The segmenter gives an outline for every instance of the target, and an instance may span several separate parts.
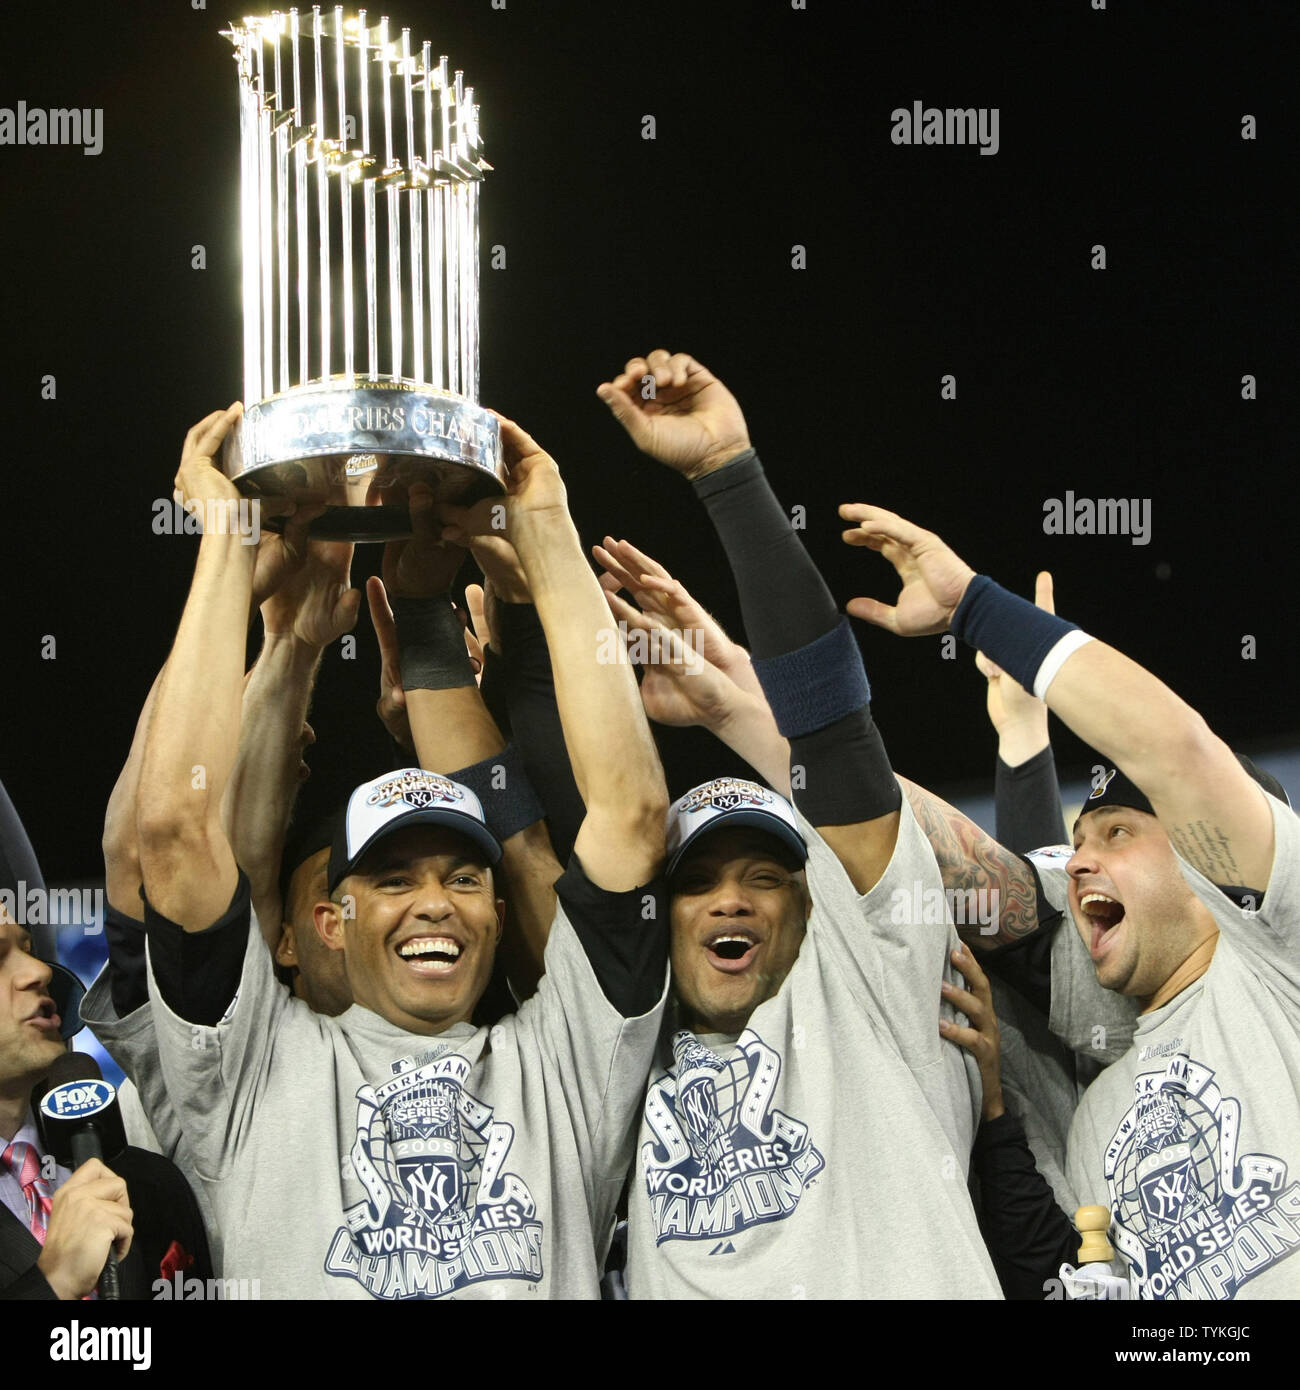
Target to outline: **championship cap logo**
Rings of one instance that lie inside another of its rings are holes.
[[[793,808],[785,798],[758,783],[732,777],[713,780],[693,789],[675,803],[669,811],[667,831],[668,872],[672,873],[688,847],[705,834],[720,828],[748,828],[773,836],[802,864],[808,859],[807,849]]]

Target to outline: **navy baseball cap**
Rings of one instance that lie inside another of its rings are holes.
[[[807,863],[808,851],[792,806],[783,796],[757,783],[726,776],[698,786],[677,801],[669,810],[667,832],[667,873],[672,874],[688,849],[709,833],[726,828],[748,827],[773,836],[792,854],[800,865]]]
[[[1149,799],[1122,771],[1113,765],[1103,765],[1103,770],[1095,776],[1090,793],[1080,809],[1080,815],[1109,806],[1120,806],[1132,808],[1154,815],[1154,810]],[[1275,776],[1260,768],[1244,754],[1235,754],[1243,769],[1267,792],[1290,807],[1290,802],[1285,789]]]
[[[414,824],[440,825],[462,834],[484,852],[488,865],[496,865],[502,857],[502,846],[488,828],[479,798],[471,789],[444,776],[414,767],[387,773],[354,789],[337,824],[328,868],[328,888],[331,893],[377,843],[398,830]]]

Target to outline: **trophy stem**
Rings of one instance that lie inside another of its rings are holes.
[[[391,377],[396,381],[402,377],[402,324],[400,246],[400,210],[398,189],[390,182],[387,190],[388,272],[391,363]],[[389,60],[388,21],[386,17],[381,19],[379,29],[383,90],[383,108],[385,132],[385,176],[390,175],[394,169],[391,86],[388,65]]]
[[[412,308],[413,380],[424,381],[423,290],[421,203],[418,188],[419,165],[415,147],[410,30],[403,28],[402,33],[402,62],[407,164],[413,186],[408,202]]]
[[[299,385],[305,385],[310,380],[309,361],[309,309],[307,192],[306,154],[301,74],[299,16],[295,9],[290,11],[291,36],[294,76],[294,166],[295,200],[299,370]]]
[[[437,193],[431,182],[424,194],[428,244],[428,263],[430,376],[434,382],[444,381],[444,363],[442,350],[441,303],[438,252],[441,241],[441,229],[437,222]],[[433,93],[434,75],[431,69],[431,44],[426,41],[422,46],[422,63],[424,86],[425,162],[430,180],[436,171],[433,137]]]
[[[344,42],[344,14],[342,6],[335,7],[336,68],[341,163],[339,177],[342,253],[342,302],[344,325],[344,371],[351,378],[355,373],[354,350],[354,316],[352,268],[351,187],[348,158],[348,121],[346,97],[346,46]]]
[[[258,183],[256,130],[258,121],[256,93],[249,84],[241,88],[240,116],[241,136],[241,241],[243,246],[242,283],[244,355],[244,395],[246,400],[259,400],[262,394],[259,331],[259,311],[260,264],[248,249],[258,245],[257,212],[257,193]],[[245,47],[240,58],[247,59],[248,51]]]
[[[280,35],[277,28],[275,40],[273,73],[277,103],[281,113],[275,129],[276,159],[276,276],[278,283],[279,390],[284,391],[290,388],[289,367],[288,192],[288,154],[289,130],[284,115],[284,95]]]
[[[271,112],[266,102],[265,83],[265,39],[259,36],[257,47],[257,63],[256,86],[259,107],[258,124],[258,189],[262,338],[260,372],[267,386],[271,386],[273,354],[273,330],[274,262],[272,254],[272,206]]]
[[[329,196],[327,161],[323,145],[325,138],[325,114],[322,61],[322,18],[318,7],[313,7],[314,70],[316,103],[315,138],[315,156],[317,179],[317,204],[319,231],[320,329],[321,350],[320,379],[328,379],[330,375],[331,322],[331,296],[328,204]]]
[[[377,269],[375,185],[373,179],[363,176],[363,201],[367,325],[368,375],[373,378],[379,376],[377,309]],[[370,134],[369,46],[366,11],[359,12],[360,50],[360,101],[362,128],[362,148],[368,153],[372,148]]]
[[[458,281],[459,258],[457,252],[457,220],[453,190],[449,184],[444,184],[440,190],[444,239],[442,263],[453,270],[446,277],[446,360],[448,384],[451,391],[461,391],[460,372]],[[444,57],[440,63],[442,125],[442,145],[451,153],[450,145],[452,93]]]

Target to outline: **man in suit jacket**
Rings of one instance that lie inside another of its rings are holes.
[[[47,1070],[66,1047],[56,1003],[51,994],[52,966],[34,956],[32,938],[0,908],[0,1299],[81,1299],[95,1289],[111,1247],[118,1253],[123,1298],[149,1299],[155,1282],[183,1269],[187,1278],[207,1279],[211,1272],[206,1239],[192,1194],[174,1165],[159,1156],[129,1147],[113,1158],[114,1169],[93,1158],[70,1173],[47,1153],[33,1115],[32,1092],[42,1087]],[[144,1199],[140,1211],[133,1211],[132,1189]]]

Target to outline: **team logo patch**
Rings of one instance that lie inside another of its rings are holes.
[[[384,781],[370,792],[366,800],[367,806],[389,806],[400,802],[412,807],[421,809],[442,803],[451,804],[464,800],[464,790],[448,778],[432,773],[407,774]]]
[[[485,1280],[513,1279],[535,1284],[541,1280],[543,1228],[529,1189],[517,1175],[502,1170],[515,1134],[510,1124],[492,1120],[492,1110],[463,1089],[471,1063],[454,1053],[408,1069],[378,1089],[365,1085],[358,1092],[357,1136],[350,1153],[353,1171],[367,1197],[344,1212],[347,1225],[337,1231],[325,1262],[326,1272],[356,1279],[376,1298],[434,1298]]]
[[[1087,799],[1091,800],[1100,798],[1116,775],[1117,769],[1111,767],[1103,773],[1099,772],[1094,779],[1091,791]]]
[[[1241,1286],[1300,1248],[1300,1182],[1287,1183],[1287,1163],[1266,1154],[1237,1155],[1241,1118],[1240,1102],[1221,1093],[1212,1070],[1182,1054],[1170,1058],[1165,1071],[1147,1073],[1135,1079],[1135,1100],[1116,1130],[1103,1160],[1118,1244],[1132,1268],[1138,1297],[1150,1300],[1233,1299]]]
[[[644,1117],[655,1138],[642,1144],[642,1160],[657,1246],[669,1240],[717,1238],[790,1216],[809,1184],[825,1166],[824,1158],[811,1142],[808,1128],[770,1105],[781,1070],[780,1056],[748,1029],[724,1057],[703,1046],[687,1031],[674,1037],[675,1066],[648,1090]]]
[[[695,790],[681,803],[680,810],[684,815],[708,809],[733,810],[746,805],[765,807],[773,805],[776,799],[772,793],[754,783],[734,778],[720,778],[706,784]]]

